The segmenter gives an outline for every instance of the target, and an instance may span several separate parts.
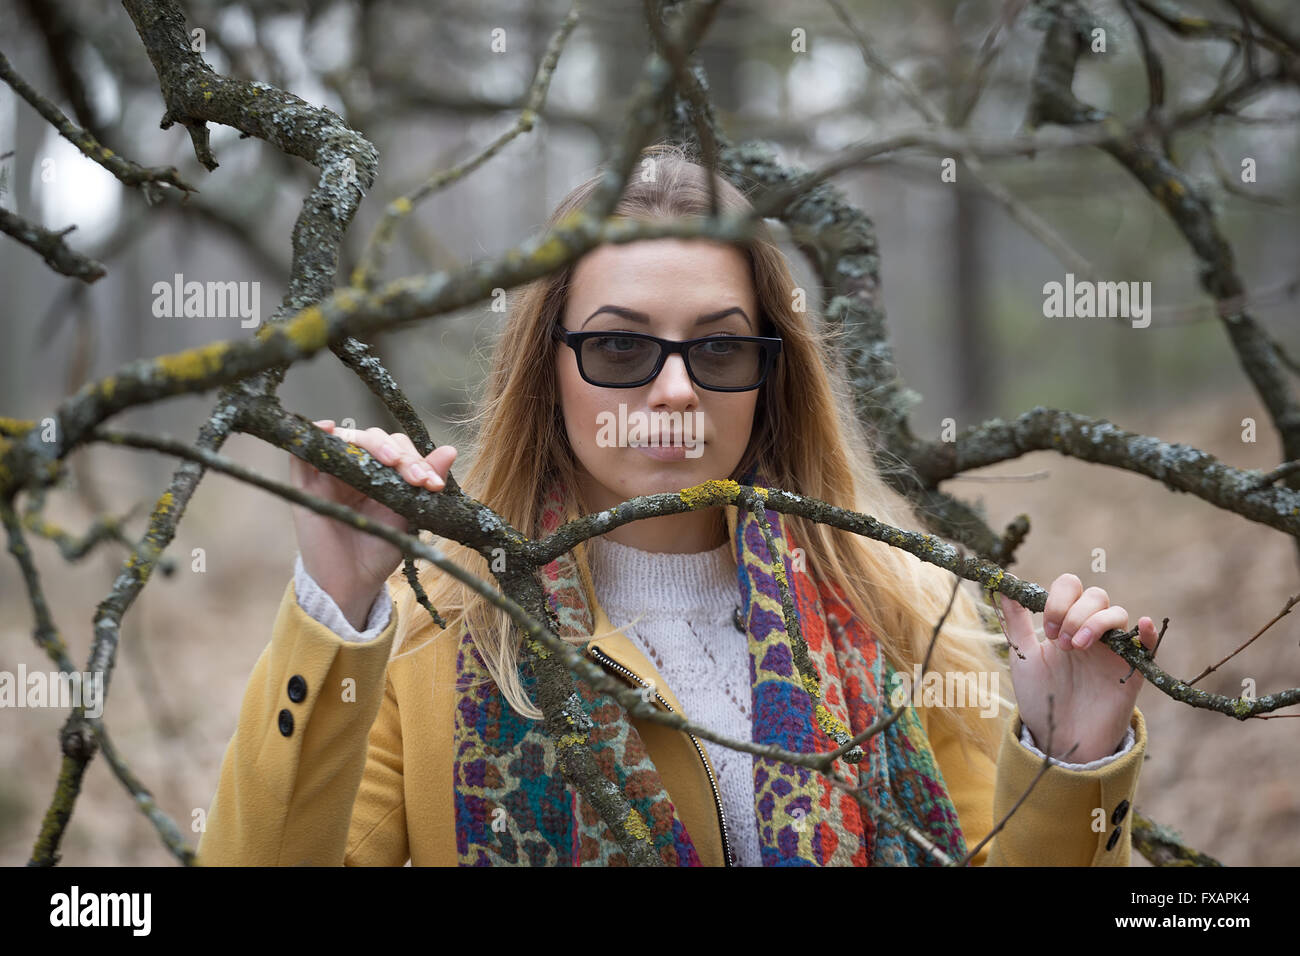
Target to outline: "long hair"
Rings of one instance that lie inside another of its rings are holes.
[[[836,353],[836,337],[804,310],[796,308],[796,284],[783,254],[761,223],[755,239],[737,245],[748,254],[763,334],[783,339],[782,355],[757,398],[754,425],[745,454],[729,478],[736,479],[757,461],[773,486],[864,513],[903,529],[920,530],[922,524],[910,502],[887,484],[877,468]],[[586,513],[578,497],[577,464],[562,420],[552,331],[561,321],[575,264],[527,284],[514,296],[496,342],[484,397],[470,420],[469,469],[458,479],[464,491],[488,505],[525,534],[538,534],[542,496],[553,480],[561,479],[578,514]],[[782,516],[805,550],[806,571],[817,579],[838,584],[853,610],[875,635],[887,659],[910,679],[921,662],[953,588],[951,574],[889,545],[796,516]],[[421,580],[432,604],[454,629],[454,619],[465,620],[492,677],[513,709],[534,720],[542,717],[518,680],[519,636],[508,616],[458,581],[430,565],[422,565]],[[648,148],[642,158],[653,162],[654,176],[633,175],[613,215],[638,220],[708,216],[710,205],[707,172],[675,146],[662,144]],[[1008,674],[994,650],[1002,634],[992,635],[978,600],[962,585],[935,644],[927,674]],[[1000,678],[993,686],[998,713],[991,720],[974,707],[933,708],[929,717],[994,759],[1011,700],[996,689],[1011,682]],[[407,623],[395,643],[394,654],[415,653],[434,627],[399,570],[390,582]],[[455,541],[438,540],[447,558],[486,580],[494,580],[486,559]],[[552,213],[548,226],[583,207],[601,180],[597,174],[572,190]],[[735,213],[751,208],[742,192],[715,175],[720,211]],[[579,546],[574,555],[585,563],[586,547]]]

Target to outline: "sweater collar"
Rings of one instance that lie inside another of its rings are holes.
[[[688,613],[692,611],[731,612],[737,603],[737,569],[731,540],[707,551],[692,553],[659,553],[628,546],[601,536],[589,540],[589,554],[594,585],[598,592],[598,598],[612,610],[639,612],[652,608],[659,612]]]

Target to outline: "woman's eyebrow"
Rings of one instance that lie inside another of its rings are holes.
[[[583,323],[580,329],[597,315],[607,312],[631,321],[649,323],[649,316],[645,313],[633,309],[612,305],[603,305],[594,311]],[[753,324],[747,313],[741,307],[732,307],[714,312],[703,314],[697,317],[696,324],[703,324],[719,320],[733,314],[740,314],[752,328]]]

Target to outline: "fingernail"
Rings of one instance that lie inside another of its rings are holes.
[[[398,451],[396,447],[390,443],[382,443],[378,451],[378,455],[381,461],[385,464],[390,464],[398,457]]]
[[[1067,632],[1062,632],[1059,636],[1060,642],[1063,647],[1070,645],[1071,641],[1071,634]]]
[[[426,481],[434,474],[428,466],[421,463],[416,463],[412,469],[416,477],[420,481]]]
[[[1091,629],[1085,627],[1079,630],[1073,639],[1073,643],[1076,648],[1080,648],[1084,647],[1092,635]]]
[[[1055,637],[1061,626],[1055,622],[1049,622],[1045,624],[1045,634],[1050,638]]]

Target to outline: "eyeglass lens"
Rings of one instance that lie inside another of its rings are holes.
[[[740,388],[753,385],[761,378],[763,349],[759,343],[731,341],[729,336],[718,336],[692,346],[687,350],[686,361],[690,369],[703,385],[725,388]],[[611,335],[588,338],[582,345],[583,367],[589,377],[605,383],[623,384],[642,381],[652,373],[660,358],[661,347],[654,341]]]

